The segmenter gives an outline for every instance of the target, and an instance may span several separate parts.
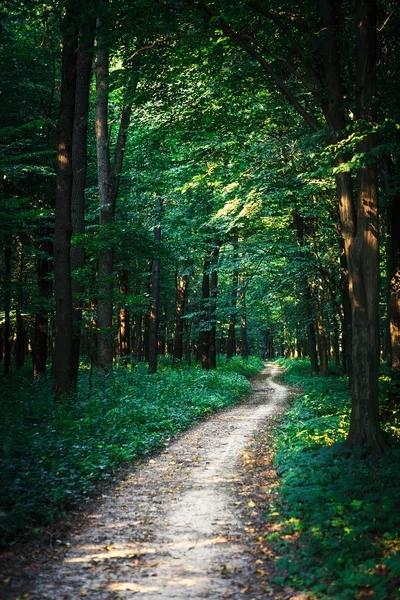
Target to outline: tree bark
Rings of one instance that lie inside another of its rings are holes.
[[[72,165],[73,175],[71,209],[72,236],[83,235],[85,231],[85,197],[88,119],[90,86],[92,71],[95,19],[82,14],[79,46],[77,56],[74,125],[72,147],[73,160]],[[72,370],[72,377],[75,388],[77,383],[81,345],[81,341],[83,290],[83,285],[77,277],[74,272],[84,267],[85,259],[84,249],[80,241],[71,245],[71,257],[73,312]]]
[[[149,324],[149,363],[148,374],[155,374],[157,371],[157,357],[158,343],[157,339],[159,308],[160,286],[160,265],[159,252],[161,237],[161,227],[159,223],[154,228],[154,238],[156,258],[152,262],[152,300]],[[159,216],[161,211],[161,202],[159,199],[158,210]]]
[[[11,342],[10,338],[11,334],[10,320],[11,298],[11,246],[7,244],[3,249],[4,255],[4,259],[5,271],[3,292],[4,304],[4,317],[3,336],[4,340],[3,351],[3,367],[4,375],[8,375],[10,371],[11,357]]]
[[[39,307],[36,313],[35,318],[32,353],[34,376],[36,378],[46,374],[46,368],[48,349],[48,317],[49,303],[52,293],[52,282],[50,277],[53,267],[53,263],[52,259],[53,253],[53,245],[50,239],[50,228],[49,224],[45,224],[40,229],[40,234],[41,240],[37,249],[37,279],[39,302]]]
[[[98,319],[97,363],[100,368],[107,370],[111,368],[113,363],[113,275],[114,253],[111,237],[110,228],[114,215],[114,210],[112,194],[111,170],[108,125],[108,90],[109,68],[109,53],[104,44],[103,33],[104,25],[99,19],[97,25],[98,33],[98,46],[96,56],[96,139],[97,161],[100,210],[99,223],[102,236],[102,246],[98,254],[98,301],[97,305]]]
[[[352,360],[353,373],[351,386],[352,390],[352,407],[349,433],[345,443],[348,447],[370,445],[377,452],[383,451],[387,445],[379,426],[378,383],[379,347],[379,251],[378,228],[378,187],[376,162],[371,160],[371,151],[375,145],[374,134],[366,133],[364,139],[357,145],[357,151],[364,155],[369,155],[365,165],[357,171],[357,217],[352,226],[354,233],[345,245],[349,269],[349,285],[352,308],[353,329]],[[371,123],[376,122],[376,0],[356,0],[356,75],[357,115],[360,120]]]
[[[218,273],[217,266],[220,247],[220,242],[217,242],[214,247],[211,253],[211,263],[210,265],[212,270],[210,280],[210,324],[209,347],[209,369],[217,369],[217,340],[216,315],[217,305],[218,283]]]
[[[123,298],[127,296],[129,292],[129,270],[122,270],[119,274],[119,289],[121,297],[121,303],[119,311],[119,320],[118,343],[119,357],[127,357],[130,353],[130,316],[129,311],[125,305]]]
[[[96,86],[96,141],[100,211],[99,224],[102,231],[103,243],[98,255],[98,324],[99,328],[98,343],[98,366],[105,370],[112,368],[114,347],[113,338],[113,327],[114,251],[111,228],[114,217],[127,136],[132,109],[132,90],[129,88],[129,99],[124,102],[114,154],[114,161],[111,165],[110,152],[110,143],[108,129],[109,124],[108,115],[109,89],[108,83],[109,75],[109,53],[105,39],[106,24],[99,18],[97,24]],[[133,88],[137,85],[138,79],[134,77]],[[130,81],[128,87],[133,83]]]
[[[399,233],[400,229],[400,195],[394,186],[395,166],[390,155],[388,154],[382,158],[382,166],[381,170],[386,194],[389,202],[389,206],[387,210],[387,216],[389,240],[389,244],[387,266],[388,278],[389,282],[387,303],[388,323],[388,364],[396,370],[400,370],[400,237]]]
[[[245,291],[243,288],[240,294],[241,306],[241,356],[246,359],[248,358],[250,353],[248,341],[247,330],[247,323],[246,300]]]
[[[77,40],[80,3],[76,0],[68,0],[64,24],[65,32],[63,40],[60,117],[57,129],[57,145],[56,178],[57,182],[55,206],[54,251],[54,284],[56,313],[55,318],[55,344],[53,364],[53,379],[56,396],[67,394],[71,391],[72,383],[72,342],[73,336],[71,263],[70,259],[72,226],[71,221],[71,201],[73,176],[72,163],[72,144],[75,102]]]
[[[26,345],[26,335],[23,316],[22,318],[23,293],[24,277],[24,257],[22,243],[19,243],[18,254],[18,286],[16,312],[16,331],[15,354],[15,359],[16,367],[20,368],[24,366]]]
[[[317,321],[318,335],[318,346],[320,361],[320,372],[327,375],[329,371],[328,360],[328,347],[327,336],[325,331],[323,319],[323,315],[320,310]]]
[[[227,347],[227,359],[229,359],[236,354],[236,314],[237,302],[238,280],[238,269],[236,264],[237,260],[237,256],[238,240],[236,239],[233,244],[234,254],[233,258],[234,258],[235,265],[232,277],[231,307],[231,311],[230,318],[228,334]]]
[[[210,287],[210,277],[209,273],[210,265],[210,256],[208,251],[204,259],[202,285],[202,314],[200,326],[199,346],[202,369],[209,370],[209,354],[210,334],[209,311]]]
[[[134,359],[141,362],[142,356],[142,315],[138,313],[135,317],[134,331],[133,354]]]
[[[188,286],[188,275],[182,275],[176,285],[176,295],[177,299],[176,304],[176,324],[175,328],[174,351],[173,357],[177,360],[182,360],[183,354],[183,339],[184,323],[183,319],[185,308],[186,295]]]
[[[307,277],[304,277],[304,303],[307,326],[308,347],[310,360],[311,372],[313,376],[319,374],[319,369],[317,349],[317,340],[314,322],[314,316],[315,310],[311,309],[312,295],[310,285]]]

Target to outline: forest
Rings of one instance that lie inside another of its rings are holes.
[[[400,7],[397,0],[180,0],[7,0],[0,11],[0,218],[1,258],[0,354],[1,364],[0,542],[5,548],[23,535],[35,535],[86,498],[124,462],[141,459],[196,422],[244,398],[251,388],[248,380],[262,370],[265,360],[286,368],[282,379],[296,391],[280,428],[274,426],[276,461],[283,487],[320,469],[333,476],[329,484],[319,482],[309,501],[314,506],[331,493],[334,529],[320,546],[332,558],[328,577],[309,562],[297,570],[282,559],[283,570],[295,589],[312,589],[318,598],[399,598],[399,541],[400,337],[400,108],[397,95],[400,83]],[[298,506],[287,513],[287,522],[310,519],[292,488],[281,502]],[[345,512],[360,519],[350,545],[339,552],[336,545],[349,528]],[[348,496],[347,508],[337,509],[340,493]]]

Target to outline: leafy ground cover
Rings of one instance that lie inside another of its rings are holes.
[[[275,434],[276,453],[275,464],[280,482],[278,494],[268,508],[266,519],[274,525],[266,540],[274,544],[278,566],[282,572],[276,582],[289,582],[292,587],[304,591],[311,591],[312,597],[348,600],[371,597],[382,599],[400,599],[400,488],[399,465],[400,414],[398,387],[388,370],[381,378],[381,413],[385,430],[393,436],[393,450],[381,458],[358,459],[341,450],[340,445],[349,425],[350,400],[347,380],[338,376],[309,377],[309,365],[300,361],[282,361],[287,368],[284,380],[302,389],[302,393],[295,398]]]
[[[0,486],[0,541],[4,543],[23,530],[36,528],[58,517],[92,491],[96,482],[109,477],[120,462],[135,460],[161,446],[170,438],[215,411],[234,404],[251,390],[251,385],[245,377],[260,371],[263,366],[260,360],[252,358],[245,361],[237,357],[230,362],[222,361],[218,370],[205,372],[197,368],[174,368],[162,363],[159,374],[148,376],[145,365],[115,369],[108,377],[94,373],[91,391],[85,383],[88,378],[84,373],[78,394],[67,403],[53,403],[50,380],[33,382],[21,376],[4,378],[2,384],[2,416],[0,428],[0,470],[2,474]]]

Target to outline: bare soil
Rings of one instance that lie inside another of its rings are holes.
[[[275,575],[274,556],[258,534],[263,505],[273,498],[276,475],[266,447],[262,481],[253,482],[256,473],[249,475],[248,458],[255,438],[281,412],[287,398],[287,389],[274,380],[280,369],[269,364],[253,382],[253,392],[247,400],[231,409],[220,412],[188,431],[161,453],[146,460],[139,466],[131,465],[121,473],[122,479],[100,493],[98,498],[91,503],[91,511],[77,519],[75,526],[58,541],[51,540],[50,548],[30,547],[21,557],[11,551],[3,557],[6,566],[4,599],[28,598],[32,600],[76,600],[86,596],[95,600],[139,599],[180,600],[207,598],[214,600],[225,598],[304,598],[292,590],[278,587],[272,583]]]

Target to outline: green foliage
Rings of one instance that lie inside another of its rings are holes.
[[[240,356],[234,356],[227,360],[225,356],[219,356],[218,363],[217,362],[218,369],[222,370],[225,372],[232,372],[239,373],[244,376],[249,377],[253,376],[260,372],[264,367],[262,360],[254,356],[251,356],[246,359]]]
[[[288,369],[284,379],[303,388],[302,394],[296,398],[284,418],[276,439],[276,466],[281,479],[280,494],[275,506],[271,506],[268,517],[276,523],[279,564],[292,585],[299,589],[313,590],[314,597],[347,600],[372,595],[377,598],[396,598],[396,585],[399,581],[400,482],[398,476],[400,448],[396,447],[379,460],[353,458],[340,448],[340,442],[348,427],[350,403],[347,381],[336,376],[311,378],[305,374],[306,364],[285,361]],[[394,427],[391,417],[391,428],[400,436],[400,426]],[[386,393],[382,388],[382,402],[384,406]]]
[[[160,447],[170,438],[215,411],[233,404],[250,391],[251,385],[238,371],[257,372],[257,359],[250,359],[245,367],[240,360],[232,362],[221,371],[206,372],[196,369],[172,369],[164,366],[160,373],[149,376],[145,365],[117,369],[107,377],[99,373],[94,374],[92,392],[80,381],[80,391],[70,403],[54,404],[50,381],[30,382],[20,376],[3,381],[0,469],[2,473],[0,495],[1,541],[4,542],[21,530],[54,519],[93,490],[96,481],[108,478],[119,463],[134,460]]]

